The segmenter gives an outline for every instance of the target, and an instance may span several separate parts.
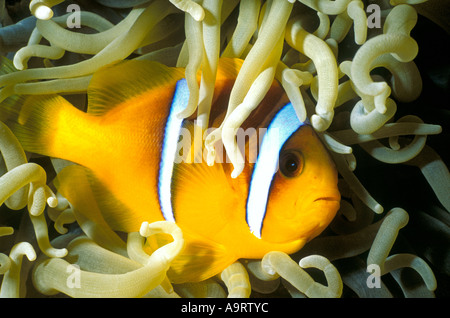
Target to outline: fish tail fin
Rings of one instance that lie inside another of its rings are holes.
[[[0,119],[2,122],[6,122],[18,117],[20,107],[23,105],[25,98],[24,96],[16,95],[9,96],[11,95],[9,91],[11,87],[5,86],[0,88],[0,101],[1,99],[0,108]],[[17,71],[14,66],[11,60],[5,57],[0,56],[0,77]],[[8,96],[6,99],[5,99],[4,95]]]
[[[61,154],[57,146],[59,138],[73,128],[69,124],[75,112],[81,112],[65,99],[58,95],[12,95],[0,103],[0,120],[9,126],[13,133],[19,140],[23,148],[27,151],[49,156],[57,156]],[[0,64],[1,68],[0,75],[14,71],[11,61],[1,56]],[[8,89],[8,87],[3,87],[2,89]]]
[[[2,114],[2,120],[6,123],[20,142],[23,148],[27,151],[53,157],[61,157],[61,144],[59,141],[62,134],[70,128],[62,123],[60,119],[69,117],[73,106],[63,98],[56,95],[51,96],[30,96],[19,100],[22,104],[17,106],[21,108],[11,108],[2,104],[0,106],[0,113]],[[3,118],[5,114],[8,118]]]

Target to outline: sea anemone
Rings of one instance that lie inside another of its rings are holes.
[[[97,206],[89,219],[77,215],[68,201],[55,191],[52,180],[68,162],[25,152],[9,128],[0,121],[0,151],[3,157],[0,175],[0,268],[2,297],[32,297],[63,294],[73,297],[258,297],[265,295],[289,297],[421,297],[446,296],[449,279],[449,247],[450,175],[445,163],[446,133],[440,134],[449,117],[444,105],[448,98],[448,5],[435,1],[289,0],[133,0],[104,0],[88,1],[34,0],[29,1],[0,1],[0,48],[3,58],[0,80],[0,102],[12,104],[19,95],[61,94],[83,110],[86,106],[86,91],[93,73],[105,66],[127,59],[145,59],[183,68],[190,92],[188,106],[179,115],[186,118],[196,113],[197,121],[204,130],[208,124],[219,57],[243,58],[243,63],[231,92],[226,115],[221,125],[210,133],[205,141],[209,162],[215,155],[214,143],[221,139],[234,166],[233,176],[239,175],[244,161],[236,142],[235,131],[261,102],[274,79],[281,84],[301,121],[309,120],[330,152],[338,169],[342,200],[339,212],[327,230],[292,256],[273,250],[259,260],[242,259],[207,281],[172,284],[166,273],[184,245],[183,232],[172,222],[143,223],[139,233],[115,233],[100,216]],[[152,241],[163,238],[167,244],[155,249]],[[12,66],[5,57],[13,60]]]

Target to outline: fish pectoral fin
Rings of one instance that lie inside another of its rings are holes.
[[[78,205],[82,206],[86,205],[84,196],[81,194],[85,193],[91,201],[90,204],[97,207],[102,220],[111,228],[116,231],[133,232],[138,231],[142,223],[149,218],[144,211],[133,211],[118,199],[114,195],[96,176],[93,171],[87,168],[78,165],[71,167],[71,171],[66,171],[67,168],[61,171],[65,174],[70,174],[70,181],[65,181],[72,183],[71,190],[64,190],[69,197],[65,197],[76,207]],[[56,179],[62,179],[59,173]],[[80,185],[74,183],[78,179]]]
[[[202,281],[218,274],[231,264],[237,260],[237,257],[227,251],[223,245],[183,231],[183,236],[185,240],[185,247],[181,253],[173,260],[167,274],[171,282],[175,283],[194,282]],[[155,235],[148,238],[147,246],[151,246],[150,251],[169,243],[171,238]]]
[[[126,250],[126,245],[107,223],[103,216],[89,181],[89,174],[91,173],[87,168],[76,165],[69,165],[63,169],[58,174],[53,182],[59,193],[68,200],[73,208],[73,212],[77,221],[84,232],[101,246],[111,250]]]

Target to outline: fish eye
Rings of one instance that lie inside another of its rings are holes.
[[[298,176],[302,171],[303,169],[303,157],[301,153],[297,151],[287,151],[289,152],[282,153],[280,157],[280,170],[282,174],[286,177],[290,178]]]

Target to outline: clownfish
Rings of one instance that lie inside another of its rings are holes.
[[[300,122],[280,85],[275,81],[258,107],[245,121],[241,128],[264,128],[258,143],[259,147],[254,161],[246,160],[245,168],[237,178],[231,178],[232,164],[225,161],[209,165],[203,160],[175,160],[180,153],[186,158],[203,158],[194,149],[195,141],[191,140],[189,149],[180,151],[181,131],[195,132],[194,118],[180,119],[177,114],[187,106],[189,91],[184,75],[184,69],[168,67],[155,62],[130,60],[113,65],[95,72],[87,90],[88,102],[87,111],[81,111],[60,95],[19,96],[15,100],[15,108],[7,106],[7,100],[0,107],[1,119],[7,123],[26,151],[74,162],[58,174],[54,183],[58,191],[71,203],[78,218],[86,218],[108,226],[115,231],[137,232],[143,222],[168,221],[175,222],[182,229],[186,247],[174,260],[168,272],[169,279],[175,283],[201,281],[219,273],[238,259],[259,259],[271,251],[282,251],[289,254],[296,252],[325,229],[335,216],[340,204],[336,168],[327,150],[312,127],[306,122]],[[243,60],[220,59],[211,111],[209,127],[214,127],[223,120],[231,90]],[[94,209],[100,210],[100,214],[94,215]]]

